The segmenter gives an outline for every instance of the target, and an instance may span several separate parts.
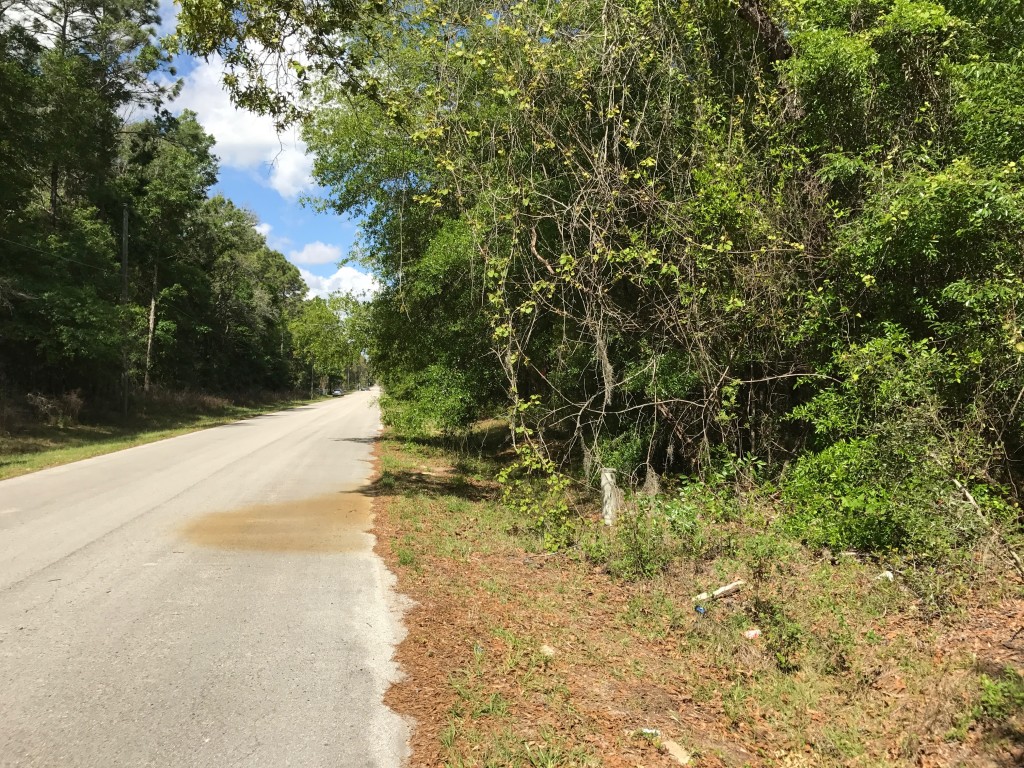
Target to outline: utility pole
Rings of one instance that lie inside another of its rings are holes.
[[[127,310],[128,298],[128,206],[124,203],[123,208],[121,269],[122,287],[121,293],[122,319],[122,329],[124,334],[122,352],[122,407],[123,415],[127,418],[129,401],[128,387],[129,383],[128,322]]]

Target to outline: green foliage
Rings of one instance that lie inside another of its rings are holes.
[[[551,460],[545,458],[528,446],[521,446],[517,452],[517,459],[500,471],[497,478],[502,487],[502,502],[522,519],[541,537],[544,549],[552,552],[565,548],[574,542],[576,537],[576,520],[571,511],[567,494],[571,479],[557,471]]]
[[[298,309],[288,325],[296,357],[311,373],[310,387],[313,388],[313,379],[319,377],[321,389],[327,391],[330,378],[339,379],[351,368],[358,366],[362,359],[362,351],[364,347],[363,328],[366,310],[359,300],[350,295],[334,294],[327,299],[315,297],[304,302]]]
[[[795,554],[795,548],[790,540],[773,533],[761,533],[749,537],[744,540],[740,548],[740,553],[748,564],[752,579],[757,586],[769,580],[776,572],[784,569],[785,565]]]
[[[617,471],[617,476],[633,484],[642,476],[641,471],[646,463],[648,444],[647,437],[639,432],[627,430],[599,441],[597,450],[601,466],[613,468]]]
[[[783,479],[782,495],[794,512],[783,525],[813,546],[874,552],[904,551],[935,562],[975,541],[986,529],[956,490],[950,476],[951,467],[974,473],[984,468],[988,450],[969,427],[957,427],[969,413],[958,414],[944,402],[944,395],[961,374],[957,356],[940,350],[930,340],[913,341],[903,329],[887,325],[885,335],[851,346],[836,357],[835,369],[842,383],[817,393],[808,403],[793,410],[793,416],[813,423],[816,437],[826,447],[803,454]],[[998,520],[1006,519],[999,497],[986,494],[984,509]]]
[[[981,674],[979,681],[979,689],[976,702],[959,717],[954,727],[947,735],[948,740],[963,740],[969,727],[977,723],[987,727],[1012,727],[1011,721],[1024,714],[1024,675],[1015,669],[1008,666],[998,675]]]
[[[793,513],[785,523],[789,530],[801,536],[813,546],[866,551],[881,551],[908,545],[916,532],[913,527],[916,520],[906,520],[897,512],[894,494],[882,482],[884,466],[879,462],[877,440],[857,440],[835,443],[819,453],[804,456],[787,478],[784,487],[784,498],[794,506]]]
[[[806,642],[804,629],[789,615],[781,604],[772,600],[755,598],[751,610],[751,617],[761,628],[766,641],[766,647],[781,672],[794,672],[800,668],[802,655]]]
[[[987,675],[981,675],[981,693],[978,706],[978,715],[992,721],[1004,721],[1024,712],[1024,675],[1008,666],[1000,677],[993,678]]]
[[[306,289],[298,273],[253,230],[254,218],[221,198],[207,199],[218,172],[212,141],[190,111],[172,117],[160,104],[179,87],[168,78],[169,56],[154,37],[158,19],[154,0],[56,0],[40,3],[17,0],[0,17],[0,164],[5,168],[0,203],[0,387],[14,392],[34,390],[45,396],[80,389],[86,401],[104,405],[155,385],[238,391],[288,388],[292,375],[286,319]],[[141,106],[154,118],[129,124],[124,117]],[[122,281],[121,257],[127,249],[127,267]]]
[[[635,503],[626,505],[620,512],[615,524],[608,562],[609,571],[618,578],[637,580],[650,578],[662,572],[673,560],[677,553],[669,532],[668,522],[657,507],[647,503],[642,499],[636,499]]]
[[[391,378],[387,391],[381,396],[380,401],[384,423],[395,428],[400,434],[412,437],[424,437],[438,432],[449,437],[463,432],[474,422],[477,415],[476,404],[476,393],[462,371],[434,364],[422,371],[399,378]]]
[[[289,89],[305,93],[311,74],[328,61],[354,61],[345,43],[350,26],[361,10],[368,11],[373,7],[355,0],[312,5],[296,0],[269,2],[262,0],[183,0],[176,29],[171,42],[203,57],[218,55],[224,62],[227,70],[226,81],[235,99],[243,106],[254,111],[270,113],[283,122],[300,114],[302,101],[278,90],[282,78],[287,77]]]

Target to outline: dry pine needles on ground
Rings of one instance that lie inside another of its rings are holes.
[[[486,473],[456,472],[453,457],[437,449],[385,440],[378,447],[379,475],[375,487],[377,551],[398,575],[398,589],[415,602],[404,620],[409,631],[396,656],[406,676],[387,693],[387,704],[415,721],[411,766],[677,766],[681,758],[696,766],[838,765],[1011,766],[1024,759],[1020,720],[1009,719],[1000,734],[985,728],[983,679],[998,687],[1003,671],[1022,668],[1024,644],[1012,628],[1024,626],[1024,599],[990,585],[970,611],[936,621],[899,593],[900,585],[877,579],[867,565],[798,557],[780,574],[707,606],[703,615],[694,610],[693,595],[736,574],[737,562],[724,557],[705,564],[680,563],[656,579],[639,582],[617,580],[584,558],[538,551],[496,503],[497,489]],[[759,638],[743,636],[759,620],[763,625]],[[669,741],[680,747],[673,756],[666,748]]]

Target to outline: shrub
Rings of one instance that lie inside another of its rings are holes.
[[[649,437],[644,436],[637,429],[632,429],[601,441],[598,447],[598,454],[601,466],[614,468],[620,477],[624,478],[628,484],[634,485],[642,480],[640,469],[645,466]]]
[[[945,561],[953,550],[971,546],[987,528],[952,480],[953,474],[985,476],[991,452],[982,439],[979,417],[966,408],[954,409],[944,401],[944,392],[955,386],[963,374],[955,357],[939,350],[930,340],[912,341],[903,329],[887,324],[883,334],[836,355],[833,369],[842,381],[793,411],[793,417],[812,423],[818,449],[805,452],[783,476],[780,491],[791,512],[782,525],[812,546],[880,553],[895,551],[913,554],[925,562]],[[1004,520],[1003,503],[980,487],[985,513]]]
[[[502,502],[510,509],[521,517],[532,521],[531,528],[542,537],[544,548],[549,551],[557,551],[565,548],[574,542],[576,535],[576,522],[571,513],[568,496],[569,478],[557,471],[550,460],[542,457],[529,446],[520,446],[517,460],[500,471],[497,478],[502,487]]]
[[[41,420],[45,420],[47,424],[62,427],[70,426],[76,424],[84,402],[78,390],[74,390],[57,397],[49,397],[39,394],[29,394],[26,399]]]
[[[633,580],[650,578],[665,570],[677,554],[677,550],[669,535],[670,531],[668,522],[658,506],[649,502],[642,496],[621,510],[614,529],[614,534],[609,553],[609,570],[616,577]]]
[[[412,437],[426,436],[438,431],[447,437],[464,431],[478,415],[476,397],[468,377],[459,371],[439,365],[432,365],[425,370],[405,376],[401,381],[393,382],[379,399],[384,423],[395,428],[399,433]]]

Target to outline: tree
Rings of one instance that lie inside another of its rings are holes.
[[[357,72],[361,67],[347,45],[347,36],[355,21],[372,10],[373,4],[350,0],[332,0],[328,2],[307,2],[300,0],[183,0],[174,39],[179,46],[197,56],[219,56],[226,68],[225,84],[238,104],[250,110],[274,115],[282,126],[306,113],[309,84],[316,80],[315,73],[339,75],[343,84],[350,89],[358,88]]]
[[[159,363],[166,381],[179,385],[196,384],[224,391],[286,388],[291,384],[290,347],[287,326],[307,289],[297,269],[279,253],[268,248],[264,237],[255,230],[256,218],[218,195],[206,201],[189,238],[197,258],[184,263],[178,282],[165,292],[167,308],[163,359]]]
[[[298,272],[255,231],[256,218],[220,198],[207,198],[217,172],[212,140],[188,111],[176,118],[158,108],[169,90],[150,77],[169,63],[154,39],[155,3],[145,0],[20,0],[0,13],[0,159],[6,170],[0,194],[0,382],[6,388],[57,393],[80,387],[87,399],[113,399],[139,383],[230,390],[289,387],[293,372],[287,322],[306,290]],[[130,125],[125,116],[136,106],[156,107],[154,118]]]
[[[446,210],[424,202],[438,178],[432,162],[374,101],[357,96],[352,102],[321,110],[308,124],[304,135],[316,157],[314,175],[330,191],[329,204],[339,211],[362,215],[362,236],[357,258],[379,279],[382,287],[367,308],[366,347],[375,376],[387,391],[382,400],[387,421],[420,430],[438,426],[449,432],[462,429],[503,402],[499,361],[491,350],[489,324],[484,301],[484,269],[471,231],[457,218],[446,218]]]
[[[340,294],[333,294],[326,299],[314,297],[305,302],[289,326],[297,358],[306,365],[310,372],[310,393],[312,397],[316,381],[321,391],[327,391],[330,379],[343,377],[349,367],[356,366],[361,359],[362,349],[353,333],[355,316],[359,309],[359,302],[351,296]]]

